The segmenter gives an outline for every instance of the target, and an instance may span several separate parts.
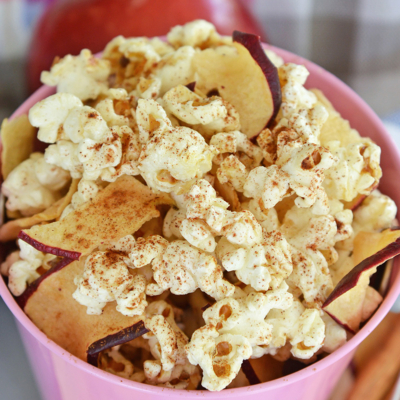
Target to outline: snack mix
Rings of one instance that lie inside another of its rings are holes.
[[[400,234],[392,229],[397,211],[393,200],[376,190],[381,176],[380,147],[351,128],[319,90],[304,87],[309,72],[304,66],[285,62],[271,50],[264,50],[253,35],[237,33],[232,38],[220,36],[211,23],[200,20],[172,28],[166,40],[116,37],[97,58],[88,50],[56,60],[50,70],[42,73],[42,83],[56,87],[56,93],[36,103],[25,116],[3,123],[2,188],[8,220],[0,229],[1,242],[16,241],[19,249],[10,253],[0,268],[12,293],[36,325],[66,350],[106,371],[131,380],[169,388],[216,391],[253,384],[242,371],[252,369],[255,375],[268,368],[274,370],[269,380],[282,376],[282,364],[291,358],[309,364],[342,346],[374,312],[382,299],[384,288],[369,287],[369,278],[377,266],[395,254],[358,270],[358,277],[350,291],[337,293],[342,281],[352,279],[354,267],[396,241]],[[105,337],[135,331],[129,341],[97,345]],[[48,145],[43,154],[32,150],[36,127],[38,140]],[[15,147],[16,139],[29,145]]]

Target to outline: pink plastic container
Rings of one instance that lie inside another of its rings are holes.
[[[8,290],[3,280],[0,278],[0,294],[14,315],[44,400],[127,400],[133,398],[144,400],[168,398],[173,399],[183,398],[188,399],[222,399],[235,398],[280,400],[284,399],[299,400],[326,400],[352,357],[358,345],[379,323],[389,311],[400,292],[400,276],[399,257],[395,260],[388,293],[377,311],[364,327],[348,342],[334,353],[302,370],[285,377],[269,382],[244,388],[230,389],[215,393],[206,391],[185,391],[156,387],[130,381],[105,372],[94,367],[71,355],[46,337],[30,320],[19,307]],[[400,175],[400,157],[395,144],[386,131],[381,121],[365,102],[347,86],[337,78],[313,63],[285,51],[270,47],[287,61],[305,65],[310,72],[307,87],[315,87],[321,89],[339,112],[363,135],[371,138],[382,148],[382,161],[383,176],[379,189],[391,197],[400,206],[400,187],[397,183]],[[13,117],[26,113],[36,102],[53,93],[55,89],[43,87],[33,95],[14,113]]]

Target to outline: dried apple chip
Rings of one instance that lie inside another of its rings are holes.
[[[215,49],[210,48],[195,54],[193,59],[198,79],[196,83],[200,91],[207,93],[217,90],[220,96],[234,106],[240,117],[241,131],[246,134],[248,138],[254,137],[274,119],[280,107],[281,101],[281,91],[277,69],[267,57],[258,36],[250,34],[234,31],[233,36],[233,45],[236,49],[220,47]]]
[[[323,93],[323,92],[317,89],[310,89],[315,94],[317,98],[319,103],[323,105],[327,110],[329,115],[327,120],[321,128],[321,132],[319,138],[322,145],[330,141],[335,140],[339,140],[343,147],[351,143],[358,142],[361,138],[359,134],[355,129],[351,128],[349,121],[343,119],[339,112],[336,111],[333,106]]]
[[[30,123],[27,115],[22,115],[12,120],[4,119],[1,126],[1,140],[2,144],[1,161],[1,171],[3,179],[6,179],[10,172],[22,162],[28,158],[33,151],[33,147],[36,130]]]
[[[99,352],[115,345],[127,342],[147,332],[141,316],[127,317],[116,311],[115,303],[108,303],[104,309],[102,315],[88,315],[85,307],[74,300],[72,295],[76,288],[74,281],[75,276],[82,273],[84,266],[83,261],[74,261],[67,266],[56,266],[42,276],[34,291],[32,291],[26,300],[24,310],[37,327],[43,331],[48,337],[67,351],[83,360],[88,361],[92,364],[97,365],[97,357]],[[67,263],[64,258],[61,262]]]
[[[67,194],[45,210],[32,216],[9,221],[0,227],[0,242],[5,242],[17,239],[19,232],[23,229],[31,228],[33,226],[40,223],[55,220],[59,218],[64,210],[71,201],[73,195],[77,190],[79,179],[73,179]]]
[[[364,305],[369,284],[369,278],[376,272],[377,267],[400,253],[400,229],[394,230],[388,229],[380,233],[359,232],[354,241],[354,247],[353,258],[355,267],[340,281],[324,303],[323,308],[334,320],[351,332],[357,332],[360,324],[365,317],[365,309]]]
[[[87,255],[100,245],[111,241],[115,241],[129,234],[133,234],[146,222],[161,215],[155,206],[162,204],[172,204],[172,199],[165,193],[155,194],[147,187],[131,176],[124,175],[109,185],[103,190],[91,201],[82,205],[68,215],[62,220],[45,225],[35,226],[28,230],[21,231],[19,237],[40,251],[77,260],[83,255]]]

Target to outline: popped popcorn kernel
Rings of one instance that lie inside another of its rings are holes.
[[[106,60],[101,60],[92,55],[91,51],[84,48],[78,56],[67,55],[51,67],[51,71],[43,71],[41,75],[41,83],[51,86],[57,86],[57,93],[70,93],[76,96],[83,101],[97,98],[102,93],[107,90],[107,81],[110,71],[110,63]]]
[[[61,191],[70,181],[70,176],[68,172],[56,166],[49,164],[41,153],[32,153],[29,159],[25,160],[20,164],[8,175],[1,188],[2,194],[7,197],[6,209],[12,211],[18,211],[25,216],[30,216],[46,209],[62,197]]]

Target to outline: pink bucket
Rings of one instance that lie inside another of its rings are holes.
[[[363,328],[346,344],[330,355],[298,372],[269,382],[242,388],[224,390],[220,392],[196,391],[187,391],[156,387],[127,380],[98,369],[71,355],[45,336],[30,320],[19,307],[8,290],[3,280],[0,278],[0,294],[14,315],[43,398],[47,400],[126,400],[134,397],[143,400],[167,398],[205,399],[222,399],[235,398],[280,400],[284,399],[299,400],[326,400],[346,367],[349,363],[357,347],[372,331],[388,313],[400,292],[399,257],[395,260],[388,293],[377,311]],[[391,197],[400,206],[400,185],[396,184],[400,175],[400,158],[395,144],[386,131],[381,121],[365,102],[347,86],[337,78],[318,66],[302,58],[283,50],[268,46],[287,61],[305,65],[310,72],[307,87],[321,89],[343,117],[349,120],[353,128],[357,129],[361,135],[370,137],[381,147],[383,176],[380,186],[380,190]],[[29,109],[38,101],[54,93],[54,88],[42,87],[18,108],[13,117],[28,113]]]

